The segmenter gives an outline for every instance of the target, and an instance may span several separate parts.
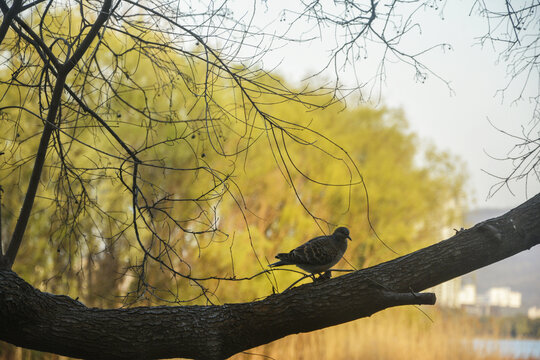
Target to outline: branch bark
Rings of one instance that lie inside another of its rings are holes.
[[[0,44],[2,43],[13,20],[16,17],[20,10],[22,5],[22,0],[14,0],[11,6],[7,11],[3,11],[4,15],[3,20],[0,26]],[[4,6],[0,7],[4,10],[7,8],[7,4],[2,0]]]
[[[106,310],[87,307],[71,298],[40,292],[9,270],[0,270],[0,339],[24,347],[80,358],[158,358],[185,357],[201,359],[221,359],[255,346],[267,343],[290,334],[311,331],[364,317],[389,307],[410,304],[434,304],[435,296],[430,293],[414,293],[508,257],[540,243],[540,193],[528,201],[504,215],[478,224],[470,229],[461,231],[449,239],[382,264],[329,280],[303,285],[256,302],[231,304],[216,306],[146,307]]]

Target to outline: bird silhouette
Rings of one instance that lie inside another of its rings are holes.
[[[273,267],[287,265],[294,265],[312,274],[325,272],[337,263],[343,256],[347,248],[347,239],[351,240],[349,234],[349,230],[345,227],[338,227],[332,235],[319,236],[312,239],[292,250],[288,253],[280,253],[275,256],[280,260],[268,266]]]

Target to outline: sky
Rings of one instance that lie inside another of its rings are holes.
[[[497,64],[497,54],[491,47],[480,47],[470,34],[482,35],[485,24],[483,20],[475,16],[468,17],[468,7],[454,3],[453,8],[445,10],[445,20],[430,24],[432,29],[425,25],[425,32],[439,36],[444,36],[453,47],[453,51],[437,54],[434,60],[442,75],[450,81],[454,92],[451,95],[446,87],[433,81],[425,84],[420,84],[409,81],[398,72],[388,78],[388,86],[385,97],[388,105],[400,107],[404,109],[413,130],[423,138],[434,142],[441,148],[458,155],[466,161],[470,179],[468,186],[475,197],[474,207],[512,208],[516,206],[540,191],[538,182],[526,186],[523,182],[511,184],[512,193],[504,188],[488,198],[489,188],[499,181],[485,172],[503,176],[511,171],[512,165],[509,161],[496,160],[505,157],[515,144],[516,140],[500,132],[496,128],[515,134],[519,134],[522,126],[526,126],[531,119],[533,104],[527,101],[513,102],[518,94],[513,87],[504,100],[496,91],[507,84],[506,64],[502,63]],[[535,92],[532,85],[536,85],[533,80],[528,90],[531,95]]]
[[[435,17],[432,12],[422,24],[422,32],[407,44],[415,49],[443,42],[451,44],[452,50],[434,50],[423,59],[438,75],[450,83],[452,90],[442,81],[431,75],[423,84],[415,81],[413,71],[403,63],[387,64],[386,80],[381,91],[381,100],[378,105],[403,109],[413,132],[419,135],[422,144],[435,143],[438,149],[447,151],[458,156],[465,162],[469,177],[466,190],[470,199],[470,208],[513,208],[540,191],[539,183],[511,183],[511,191],[504,188],[488,198],[490,188],[499,181],[487,173],[503,176],[511,172],[512,164],[507,161],[495,160],[505,157],[515,144],[515,139],[501,133],[497,128],[517,135],[531,119],[533,106],[527,101],[512,102],[517,93],[511,89],[503,98],[496,92],[507,84],[506,64],[497,62],[497,52],[491,47],[481,47],[475,38],[485,33],[486,21],[477,16],[470,16],[470,2],[457,1],[445,5],[444,9],[438,9]],[[306,45],[296,43],[287,45],[265,57],[265,67],[273,67],[279,63],[276,70],[290,81],[300,80],[322,66],[328,59],[326,40],[315,40]],[[376,51],[372,50],[362,67],[364,72],[356,75],[361,79],[373,76],[377,63]],[[275,16],[271,8],[262,12],[263,17],[254,19],[260,23]],[[287,8],[292,2],[272,1],[277,9]],[[538,86],[536,77],[529,85],[525,93],[534,94],[534,86]],[[288,17],[272,28],[287,27],[290,23]],[[341,79],[353,79],[355,74],[344,72]]]

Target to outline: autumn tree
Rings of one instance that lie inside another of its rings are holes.
[[[264,60],[273,49],[288,41],[309,41],[304,32],[298,33],[295,25],[305,20],[319,26],[331,26],[337,31],[327,68],[337,70],[382,44],[381,77],[386,60],[405,60],[420,80],[431,72],[418,53],[409,52],[401,43],[414,29],[416,12],[430,3],[398,4],[339,2],[329,5],[316,2],[280,14],[290,25],[284,33],[269,32],[254,21],[266,4],[254,1],[248,10],[228,1],[190,4],[153,1],[54,2],[0,1],[3,16],[0,31],[1,56],[7,60],[0,70],[3,146],[1,153],[2,209],[0,291],[0,339],[19,346],[83,358],[146,358],[185,357],[218,359],[283,336],[349,321],[395,305],[435,303],[434,296],[421,290],[536,245],[539,241],[538,196],[504,216],[455,235],[452,239],[364,270],[284,291],[265,265],[278,246],[275,239],[295,240],[330,231],[335,224],[345,223],[370,237],[352,260],[358,267],[375,264],[374,246],[401,253],[438,234],[429,217],[441,226],[452,213],[446,206],[461,199],[459,173],[452,162],[436,151],[426,153],[426,163],[443,168],[414,167],[414,141],[407,137],[398,113],[365,109],[344,110],[346,99],[362,98],[362,83],[352,89],[316,78],[298,88],[265,69]],[[93,305],[116,309],[90,308],[69,297],[41,292],[17,275],[24,263],[33,265],[37,273],[48,274],[53,293],[77,296]],[[404,166],[399,183],[376,172],[388,170],[371,163],[388,139],[396,143],[398,160],[386,166]],[[235,283],[250,287],[255,282],[266,283],[265,299],[246,303],[220,304]],[[409,203],[396,200],[406,193],[422,221],[389,222],[390,210]],[[238,275],[239,263],[250,259],[249,273]],[[161,307],[135,305],[187,303],[192,305]],[[200,264],[215,263],[208,274]],[[276,221],[262,224],[259,214]],[[266,191],[270,196],[258,200],[258,193]],[[122,300],[103,301],[110,295]],[[536,162],[527,173],[538,171]],[[507,13],[512,22],[516,13]]]

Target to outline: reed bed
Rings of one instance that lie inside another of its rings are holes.
[[[233,360],[253,360],[268,359],[285,360],[289,359],[304,360],[321,359],[346,360],[362,359],[393,360],[505,360],[514,358],[495,353],[490,354],[475,352],[471,340],[475,336],[477,328],[476,319],[434,308],[430,309],[422,309],[426,314],[414,307],[387,309],[371,317],[314,332],[289,336],[269,344],[258,347],[232,357]]]

